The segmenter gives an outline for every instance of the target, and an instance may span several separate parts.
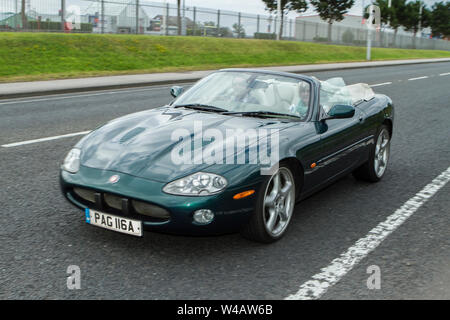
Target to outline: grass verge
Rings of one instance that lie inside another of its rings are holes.
[[[111,75],[198,70],[203,70],[230,67],[246,67],[309,64],[364,61],[366,52],[364,47],[340,46],[302,42],[236,39],[229,39],[194,37],[168,37],[132,35],[66,34],[34,33],[0,33],[0,82],[25,81]],[[373,60],[384,60],[450,57],[450,51],[395,49],[373,48],[372,55]]]

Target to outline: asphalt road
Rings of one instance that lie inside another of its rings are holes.
[[[65,201],[59,191],[58,182],[59,167],[64,156],[80,137],[65,138],[0,149],[0,299],[93,299],[100,298],[123,299],[282,299],[296,292],[299,287],[389,216],[450,166],[450,74],[450,63],[427,64],[314,73],[320,79],[342,75],[347,83],[365,82],[375,86],[374,91],[391,96],[396,106],[396,119],[389,166],[384,179],[376,184],[360,182],[349,176],[297,205],[289,231],[281,241],[271,245],[253,243],[235,235],[215,237],[186,237],[152,233],[146,233],[144,238],[136,238],[89,226],[83,221],[83,213]],[[419,298],[450,299],[450,184],[447,184],[375,249],[323,295],[321,299],[414,299]],[[5,100],[0,100],[0,145],[91,130],[118,116],[159,106],[171,100],[167,86],[125,90]],[[81,270],[81,290],[68,290],[66,285],[68,265],[78,265]],[[367,267],[377,265],[381,272],[381,290],[367,289]]]

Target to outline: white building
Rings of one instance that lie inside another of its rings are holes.
[[[136,33],[136,7],[135,2],[130,2],[127,4],[109,4],[105,6],[104,19],[103,25],[105,33]],[[150,25],[150,19],[146,12],[140,6],[138,11],[139,25],[138,33],[146,33],[147,29]],[[99,22],[95,28],[94,26],[93,32],[100,33],[102,30],[102,25],[101,16],[99,16]]]

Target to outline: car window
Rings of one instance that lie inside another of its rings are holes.
[[[294,115],[303,118],[307,116],[310,105],[310,96],[311,88],[308,82],[294,78],[253,72],[227,72],[217,72],[203,79],[195,85],[174,102],[174,105],[197,104],[208,105],[221,108],[233,112],[267,111]]]

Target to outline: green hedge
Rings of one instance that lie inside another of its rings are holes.
[[[61,29],[61,22],[47,21],[41,21],[40,24],[40,28],[38,28],[38,22],[36,21],[28,21],[27,26],[29,30],[33,30],[54,31],[60,31]],[[81,23],[81,30],[75,30],[73,31],[88,32],[92,32],[93,29],[92,24],[86,23]]]
[[[326,37],[321,37],[317,36],[313,38],[314,41],[321,42],[328,42],[328,38]]]
[[[254,32],[254,38],[257,39],[263,39],[272,40],[276,39],[276,34],[274,33],[261,33],[256,32],[255,34]]]
[[[367,43],[367,40],[354,40],[353,43],[355,45],[363,46],[364,45]]]

